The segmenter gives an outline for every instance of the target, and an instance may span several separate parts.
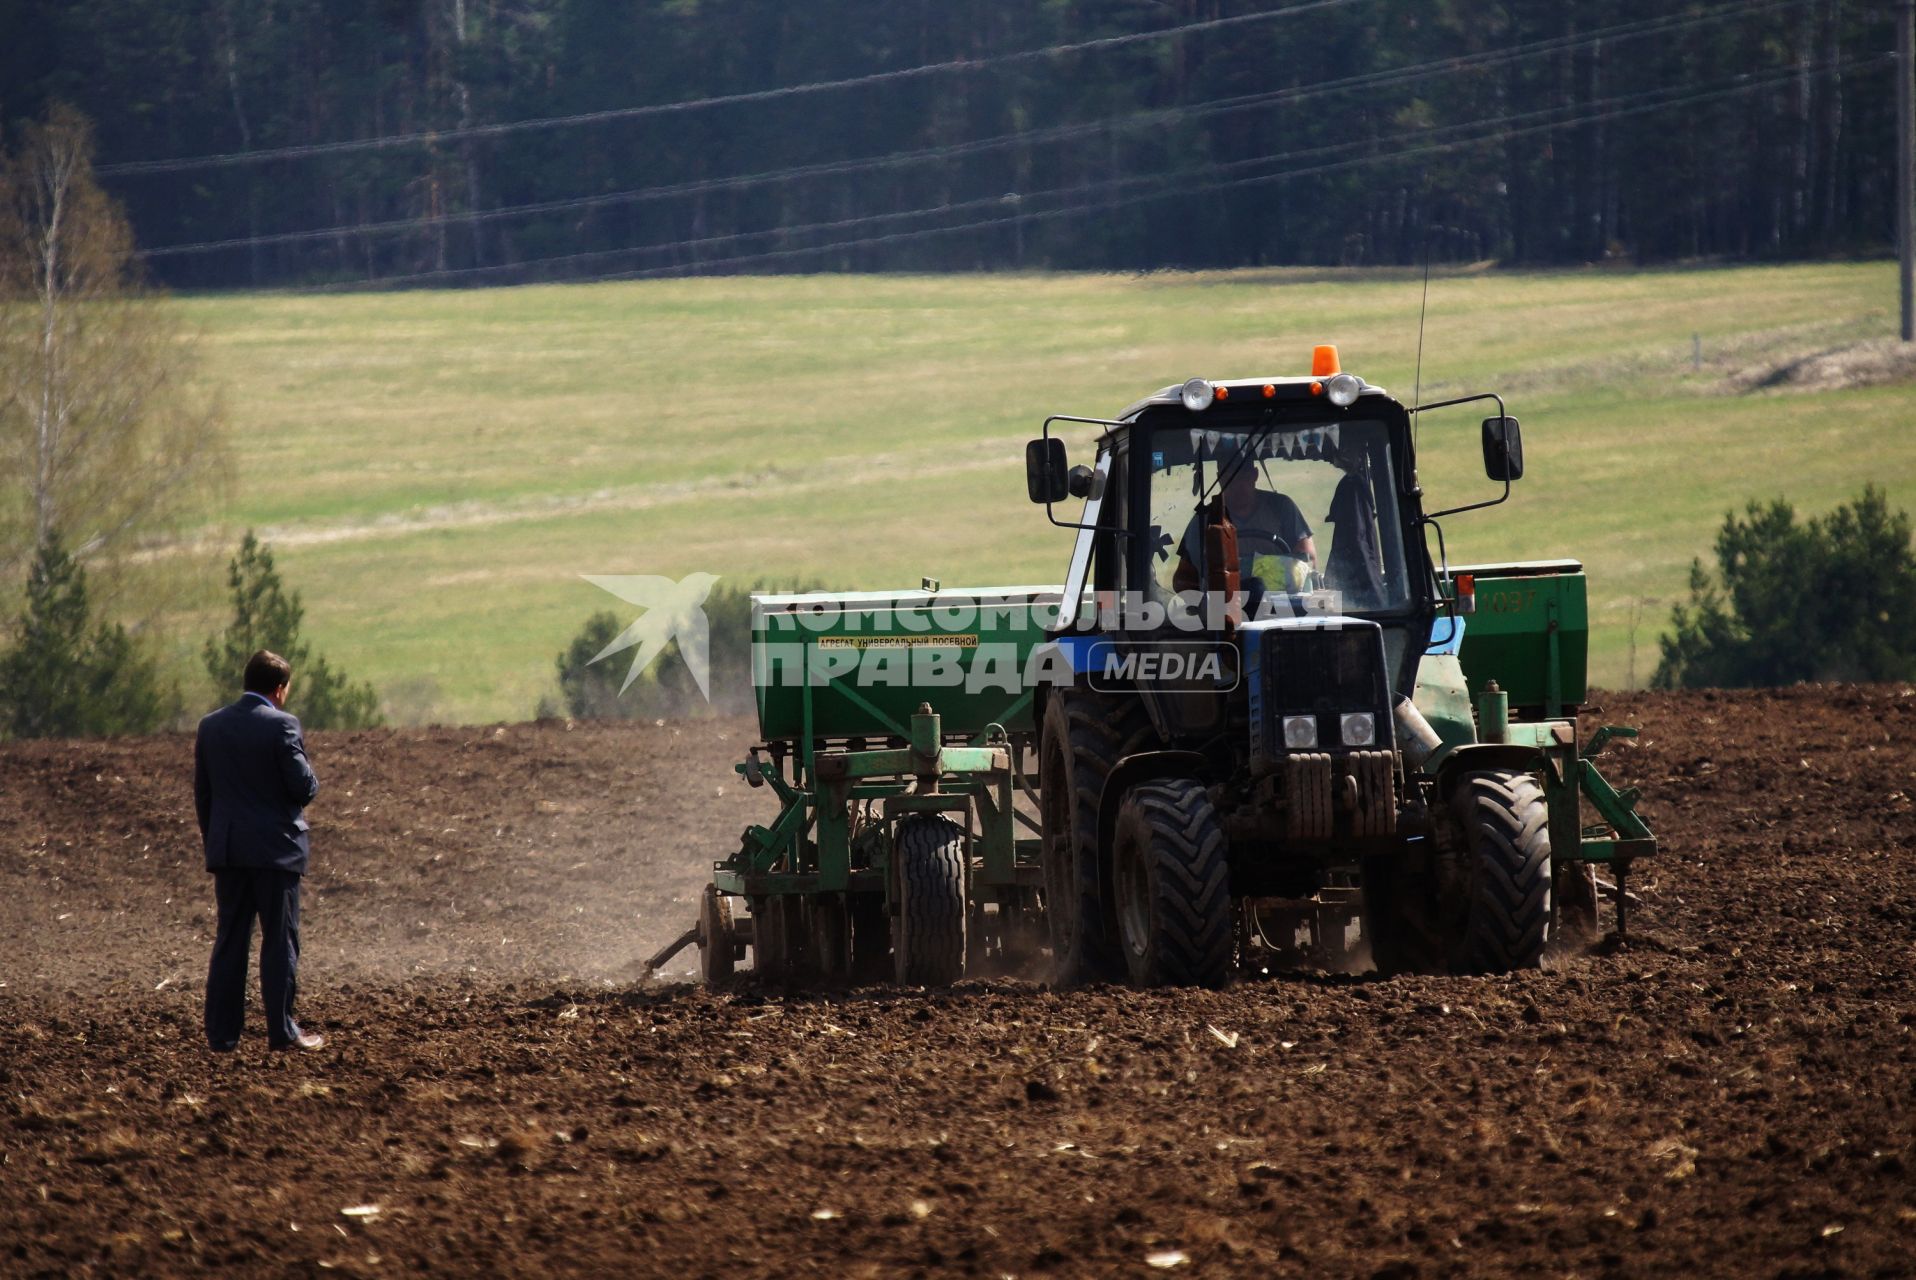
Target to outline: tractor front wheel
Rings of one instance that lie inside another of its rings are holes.
[[[1538,967],[1550,938],[1552,919],[1552,863],[1545,795],[1530,774],[1510,771],[1481,771],[1464,774],[1452,796],[1452,813],[1461,830],[1461,849],[1439,871],[1439,907],[1445,924],[1449,966],[1453,973],[1498,973]]]
[[[893,846],[899,895],[893,941],[895,981],[905,986],[947,986],[961,979],[965,970],[967,930],[966,854],[964,829],[945,817],[910,817],[899,823]]]
[[[1233,918],[1225,840],[1207,791],[1196,781],[1173,780],[1143,784],[1127,792],[1117,815],[1113,875],[1118,935],[1131,980],[1139,985],[1223,986],[1233,970]]]

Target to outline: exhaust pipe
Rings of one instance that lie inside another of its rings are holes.
[[[1407,696],[1399,695],[1395,702],[1394,715],[1398,745],[1407,762],[1414,767],[1420,767],[1442,744],[1442,740],[1427,719]]]

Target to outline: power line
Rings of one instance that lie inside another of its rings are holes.
[[[1162,190],[936,228],[742,255],[693,264],[604,274],[595,280],[664,275],[830,252],[837,249],[903,241],[1117,207],[1149,200],[1363,167],[1541,131],[1576,127],[1620,114],[1630,115],[1786,83],[1802,73],[1794,67],[1775,69],[1759,82],[1742,83],[1637,106],[1621,112],[1552,120],[1459,143],[1424,144],[1414,148],[1270,174],[1227,180],[1206,179],[1202,175],[1336,154],[1367,146],[1368,142],[1333,144],[1298,151],[1243,159],[1196,170],[1118,178],[1028,194],[1025,199],[1068,196],[1154,184]],[[956,213],[1004,203],[1005,197],[985,197],[960,203],[661,243],[553,256],[482,267],[444,269],[382,278],[372,284],[425,282],[551,266],[640,253],[679,252],[774,235],[796,235]],[[1501,126],[1560,114],[1570,108],[1555,107],[1441,127],[1432,134],[1452,134],[1486,125]],[[1680,92],[1673,86],[1606,101],[1631,102]],[[350,289],[363,286],[347,282],[322,288]]]
[[[594,281],[678,276],[877,245],[987,229],[1023,221],[1043,221],[1109,210],[1174,197],[1185,197],[1347,171],[1504,142],[1519,137],[1593,124],[1731,97],[1762,89],[1788,86],[1804,74],[1815,75],[1861,70],[1893,63],[1896,55],[1889,53],[1808,69],[1794,67],[1779,70],[1763,80],[1681,98],[1495,132],[1478,137],[1405,149],[1382,155],[1361,157],[1277,173],[1185,185],[1027,214],[1018,214],[955,226],[932,228],[706,261],[689,267],[675,266],[601,274]],[[396,277],[374,283],[400,283],[411,277]]]
[[[1206,176],[1250,168],[1324,157],[1370,145],[1368,141],[1328,145],[1165,174],[1132,176],[1026,194],[1019,201],[1071,197],[1154,184],[1162,189],[1092,200],[954,225],[894,232],[844,241],[751,253],[696,263],[604,273],[593,279],[616,279],[688,274],[894,243],[1107,210],[1155,200],[1365,168],[1421,156],[1447,153],[1495,142],[1725,98],[1792,83],[1805,74],[1819,75],[1871,68],[1893,58],[1891,54],[1808,68],[1789,66],[1700,90],[1670,86],[1598,101],[1598,112],[1547,120],[1573,108],[1559,106],[1445,126],[1432,131],[1415,147],[1237,178]],[[553,256],[491,266],[445,269],[322,286],[298,292],[359,289],[371,286],[438,282],[636,254],[680,252],[768,236],[813,234],[958,213],[1004,203],[1004,196],[993,196],[953,204],[701,238]],[[1437,137],[1491,127],[1495,132],[1451,141],[1434,141]]]
[[[1490,142],[1607,121],[1788,84],[1804,72],[1799,67],[1775,68],[1762,79],[1686,92],[1674,86],[1588,103],[1606,108],[1595,113],[1556,118],[1572,108],[1560,106],[1439,127],[1430,131],[1417,145],[1386,153],[1352,157],[1241,178],[1206,177],[1281,163],[1330,157],[1368,146],[1368,141],[1331,145],[1216,164],[1197,170],[1119,178],[1033,194],[1039,198],[1154,185],[1161,189],[950,227],[929,229],[924,234],[952,232],[1025,221],[1042,221],[1067,214],[1122,207],[1140,202],[1384,165],[1398,160],[1455,151]],[[709,237],[662,246],[638,246],[613,252],[655,252],[663,249],[704,247],[729,237]],[[746,255],[746,259],[831,251],[846,245],[835,243]],[[783,233],[798,234],[830,228],[837,224],[816,225],[737,234],[734,238]],[[624,278],[684,272],[686,267],[669,267],[611,274],[600,278]],[[1871,65],[1881,59],[1861,59],[1832,68],[1816,68],[1811,74]],[[1487,127],[1495,129],[1491,134],[1439,142],[1440,138]],[[1002,202],[1000,196],[949,207],[951,211]],[[864,221],[875,223],[911,216],[903,213],[870,215]],[[947,211],[942,207],[911,212],[925,216]],[[720,264],[706,261],[695,265],[694,271]]]
[[[1016,147],[1053,145],[1118,129],[1128,130],[1270,106],[1286,105],[1332,94],[1394,86],[1544,55],[1578,51],[1615,41],[1659,35],[1803,4],[1807,0],[1751,0],[1744,4],[1702,13],[1667,15],[1529,43],[1323,82],[1098,120],[864,158],[822,162],[747,175],[692,181],[619,192],[525,203],[492,209],[161,246],[140,252],[137,256],[154,259],[356,236],[402,234],[437,226],[458,225],[659,200],[821,177],[833,177],[963,157]]]
[[[736,105],[756,103],[941,74],[974,71],[986,67],[1008,65],[1245,25],[1361,3],[1365,0],[1300,0],[1283,8],[1195,22],[1172,27],[972,59],[958,59],[838,79],[663,103],[381,137],[159,160],[131,161],[99,166],[95,171],[102,176],[133,176],[434,143],[506,136],[523,132],[608,123]]]

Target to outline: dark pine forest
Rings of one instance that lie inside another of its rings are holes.
[[[1515,265],[1880,253],[1890,248],[1894,210],[1894,7],[1867,0],[1008,0],[0,0],[0,130],[67,101],[95,122],[101,179],[126,207],[154,278],[182,289],[363,283],[458,284],[723,272],[1194,268],[1496,260]]]

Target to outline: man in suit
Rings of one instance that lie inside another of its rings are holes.
[[[219,921],[206,987],[205,1030],[212,1049],[225,1053],[236,1048],[243,1028],[246,974],[255,917],[261,928],[260,980],[270,1048],[319,1050],[325,1044],[322,1036],[303,1032],[294,1020],[300,887],[309,859],[308,824],[300,813],[316,796],[319,784],[307,760],[299,720],[283,710],[291,685],[291,668],[283,657],[262,649],[247,662],[241,699],[204,717],[198,727],[195,754],[195,800],[208,871],[214,875]]]

